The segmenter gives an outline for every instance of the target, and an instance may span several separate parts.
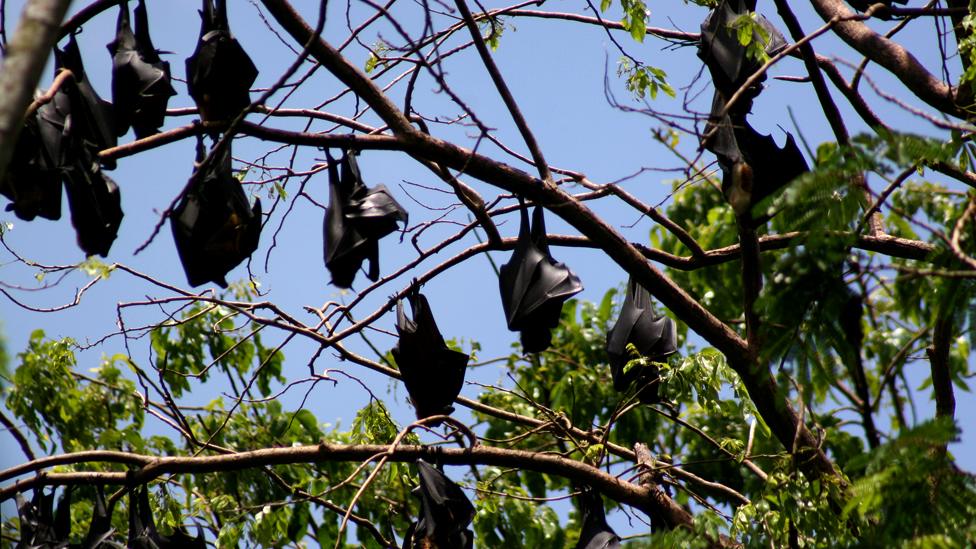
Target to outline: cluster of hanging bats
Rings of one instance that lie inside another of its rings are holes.
[[[73,73],[52,98],[27,119],[10,169],[0,188],[13,202],[7,208],[23,219],[59,219],[63,180],[80,246],[88,255],[107,255],[122,220],[118,186],[101,171],[115,167],[99,158],[97,152],[112,147],[131,125],[138,138],[154,135],[163,123],[168,99],[176,93],[171,84],[168,64],[161,60],[149,37],[144,0],[135,8],[135,31],[131,30],[127,2],[121,0],[116,39],[107,46],[113,56],[112,104],[100,99],[87,80],[73,35],[64,50],[55,50],[56,65]],[[722,190],[740,220],[750,220],[751,207],[809,169],[791,135],[783,148],[751,127],[746,118],[762,88],[760,79],[728,110],[725,103],[762,64],[747,54],[730,25],[753,7],[740,0],[725,0],[703,21],[699,55],[711,73],[716,93],[702,146],[716,155],[723,174]],[[251,206],[231,169],[229,146],[200,173],[195,174],[170,217],[175,242],[190,285],[211,282],[226,286],[225,275],[257,249],[261,225],[260,201]],[[334,285],[348,289],[366,261],[366,276],[375,282],[380,275],[378,241],[397,230],[409,217],[384,185],[365,186],[353,151],[345,151],[337,162],[327,150],[330,198],[324,221],[324,257]],[[554,260],[547,245],[543,209],[536,206],[530,223],[528,209],[523,203],[518,242],[509,262],[500,268],[499,285],[508,327],[518,332],[525,352],[541,352],[549,347],[565,301],[582,290],[580,279],[564,264]],[[402,300],[397,302],[396,327],[399,337],[392,353],[419,419],[449,414],[464,382],[469,356],[446,345],[425,297],[415,284],[406,295],[413,315],[407,315]],[[249,89],[258,71],[229,30],[225,0],[203,0],[201,36],[196,51],[186,60],[188,88],[203,120],[230,120],[250,105]],[[649,292],[630,280],[619,318],[608,334],[606,348],[616,391],[635,389],[643,403],[658,402],[659,369],[652,364],[676,352],[675,321],[655,313]],[[418,460],[421,514],[405,537],[404,548],[471,548],[474,538],[468,527],[476,511],[459,486],[435,467]],[[33,501],[20,500],[21,547],[67,546],[65,510],[70,503],[70,491],[65,492],[57,514],[52,511],[53,498],[38,490]],[[129,547],[206,547],[202,535],[193,538],[180,529],[169,537],[159,535],[150,514],[146,488],[131,491]],[[579,493],[583,524],[578,549],[619,548],[619,540],[607,524],[600,495],[588,487]],[[113,545],[109,510],[99,490],[90,531],[82,547]],[[758,21],[769,37],[764,51],[773,56],[787,46],[784,37],[762,16]],[[631,360],[630,345],[646,359],[644,367],[626,368]]]

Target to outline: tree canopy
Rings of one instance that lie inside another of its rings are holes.
[[[7,339],[0,341],[2,546],[581,547],[968,547],[976,544],[976,485],[969,417],[976,292],[975,6],[958,0],[912,5],[831,0],[699,0],[661,7],[636,0],[498,5],[465,2],[318,2],[202,0],[198,28],[195,2],[25,0],[0,5],[0,187],[7,209],[0,216],[0,282]]]

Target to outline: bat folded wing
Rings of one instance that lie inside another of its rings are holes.
[[[615,390],[626,391],[636,380],[641,385],[638,395],[642,402],[649,403],[658,401],[659,369],[653,365],[647,365],[642,368],[625,371],[627,363],[632,359],[626,345],[633,345],[640,355],[654,361],[660,361],[677,351],[676,328],[673,320],[665,316],[655,314],[650,295],[648,291],[631,279],[628,284],[628,290],[617,321],[608,333],[606,346]]]
[[[0,182],[0,193],[12,201],[7,206],[5,211],[13,211],[19,219],[30,221],[39,216],[47,219],[56,220],[61,218],[61,206],[62,186],[60,170],[47,156],[41,137],[37,113],[27,119],[16,144],[6,175]]]
[[[118,185],[102,171],[86,147],[81,147],[71,165],[66,171],[65,185],[72,223],[76,231],[78,245],[88,256],[95,255],[106,257],[116,237],[124,215],[121,206],[121,199]]]

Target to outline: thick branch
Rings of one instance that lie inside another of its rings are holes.
[[[890,71],[897,78],[913,93],[931,106],[946,114],[964,119],[964,114],[959,110],[955,102],[954,90],[947,84],[928,72],[922,64],[907,50],[899,44],[878,34],[861,21],[849,20],[855,15],[842,0],[811,0],[814,8],[825,21],[838,17],[846,20],[837,23],[833,28],[835,33],[850,46],[869,59]]]
[[[323,443],[319,445],[263,449],[226,455],[190,457],[157,457],[125,452],[105,451],[83,452],[49,457],[22,464],[0,472],[0,482],[20,475],[42,471],[53,466],[89,463],[115,463],[129,465],[135,469],[127,473],[76,473],[65,476],[57,474],[41,474],[7,486],[0,490],[0,502],[34,486],[69,484],[123,484],[131,486],[145,483],[166,474],[225,472],[265,466],[332,461],[361,462],[380,454],[387,454],[390,461],[411,462],[421,458],[431,462],[453,465],[489,465],[518,468],[558,475],[582,484],[588,484],[612,499],[639,509],[651,516],[665,512],[659,500],[650,497],[647,489],[624,481],[589,465],[552,454],[480,446],[458,449],[431,446],[401,445],[393,449],[385,445],[343,445]]]
[[[651,493],[651,497],[662,502],[659,506],[664,513],[657,515],[652,515],[652,521],[657,524],[663,524],[668,530],[681,526],[692,528],[694,520],[690,513],[670,499],[660,488],[655,480],[654,469],[654,459],[647,445],[640,443],[635,443],[634,450],[641,471],[640,484]]]
[[[299,132],[266,127],[249,122],[242,122],[237,129],[238,133],[266,141],[290,144],[333,148],[348,147],[364,150],[373,149],[400,150],[404,147],[397,138],[387,135],[373,135]],[[225,129],[227,122],[195,122],[188,125],[164,131],[153,135],[101,151],[98,156],[103,160],[124,158],[190,137],[204,134],[215,129]]]

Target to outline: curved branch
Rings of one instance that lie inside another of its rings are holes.
[[[867,58],[890,71],[897,78],[913,93],[931,106],[946,114],[961,118],[966,116],[955,103],[955,91],[951,86],[932,75],[909,51],[899,44],[878,34],[861,21],[850,20],[857,17],[842,0],[811,0],[814,8],[826,22],[836,18],[843,19],[833,26],[834,32],[849,45]]]
[[[479,446],[461,449],[414,445],[400,445],[394,448],[386,445],[344,445],[324,443],[320,445],[262,449],[225,455],[192,457],[158,457],[126,452],[108,451],[81,452],[48,457],[22,464],[0,472],[0,482],[24,474],[41,471],[52,466],[88,463],[115,463],[133,466],[136,470],[125,472],[44,473],[0,488],[0,502],[34,486],[70,484],[122,484],[130,486],[143,484],[165,474],[226,472],[264,466],[331,461],[364,461],[379,454],[387,454],[390,461],[412,462],[418,459],[449,465],[490,465],[525,469],[562,476],[573,481],[590,485],[609,497],[638,509],[653,517],[671,511],[660,506],[674,501],[650,497],[649,489],[628,483],[595,467],[553,454]],[[688,513],[684,526],[692,526],[692,520]]]
[[[365,150],[370,149],[401,150],[405,147],[396,137],[385,135],[340,134],[299,132],[266,127],[250,122],[242,122],[237,129],[238,133],[266,141],[290,144],[337,148],[344,147]],[[190,137],[201,135],[214,130],[222,130],[229,125],[225,122],[202,122],[196,121],[188,125],[161,132],[145,138],[100,151],[99,156],[103,160],[127,157]]]

